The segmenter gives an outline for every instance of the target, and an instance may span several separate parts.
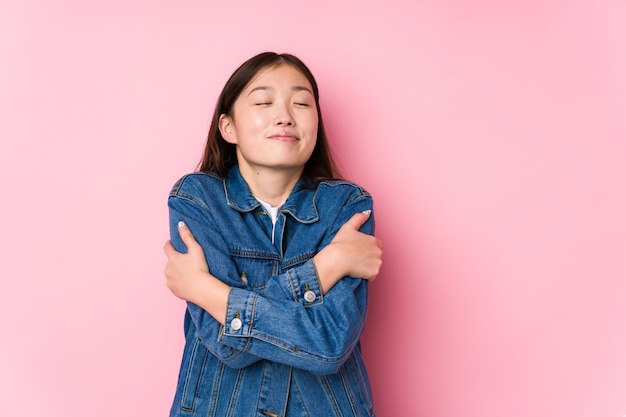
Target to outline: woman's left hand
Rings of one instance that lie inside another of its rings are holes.
[[[205,283],[208,277],[211,277],[203,249],[198,243],[189,229],[184,222],[180,222],[178,228],[180,236],[187,248],[187,254],[179,253],[173,246],[169,239],[164,246],[164,251],[167,257],[167,262],[165,268],[166,284],[175,296],[185,300],[194,302],[193,298],[198,295],[198,290],[201,285]]]

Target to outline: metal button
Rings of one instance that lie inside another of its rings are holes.
[[[242,321],[241,319],[236,317],[230,323],[231,330],[237,331],[241,329],[242,327]]]
[[[304,299],[308,302],[310,303],[315,301],[317,297],[314,291],[310,290],[309,290],[304,293]]]

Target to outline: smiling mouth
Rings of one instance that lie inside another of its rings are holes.
[[[288,134],[277,134],[279,135],[274,135],[270,136],[270,140],[271,139],[284,142],[294,142],[298,140],[299,140],[296,136]]]

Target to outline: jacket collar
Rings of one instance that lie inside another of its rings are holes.
[[[302,178],[297,183],[283,206],[282,211],[290,214],[295,220],[306,224],[316,222],[319,218],[315,203],[316,188],[306,187]],[[224,180],[224,186],[227,203],[231,208],[241,212],[249,212],[259,207],[260,203],[252,194],[247,184],[241,174],[237,164],[229,169],[228,175]]]

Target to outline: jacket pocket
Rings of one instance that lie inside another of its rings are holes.
[[[180,408],[185,411],[192,412],[195,410],[196,400],[201,389],[201,383],[207,359],[209,353],[208,351],[199,338],[196,338],[190,357],[186,373],[185,380],[181,396]]]
[[[265,287],[269,278],[277,273],[279,264],[278,255],[274,254],[256,251],[239,249],[241,250],[231,250],[230,253],[239,273],[242,284],[250,288],[257,289],[261,289]]]

